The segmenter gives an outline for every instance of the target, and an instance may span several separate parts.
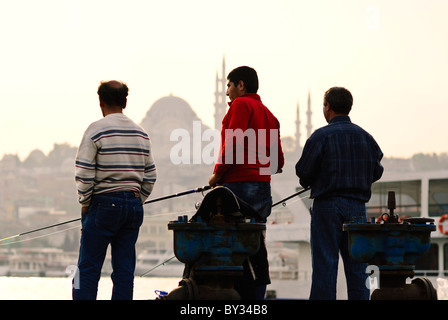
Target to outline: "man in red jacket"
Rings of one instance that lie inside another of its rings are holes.
[[[284,164],[284,157],[280,140],[280,125],[278,120],[267,107],[263,105],[258,94],[258,77],[255,69],[245,66],[234,69],[229,73],[226,93],[230,100],[229,109],[222,122],[220,154],[213,173],[209,179],[210,186],[222,185],[228,188],[238,197],[258,211],[264,224],[271,212],[272,204],[270,180],[271,182],[271,175],[280,172]],[[254,256],[250,257],[250,262],[245,263],[243,281],[236,286],[243,299],[263,299],[266,291],[266,285],[270,283],[267,255],[263,235],[261,248]]]

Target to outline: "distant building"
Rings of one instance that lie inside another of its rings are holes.
[[[217,71],[216,75],[215,88],[215,102],[214,104],[215,108],[214,119],[215,125],[215,129],[221,130],[222,119],[223,119],[227,111],[228,104],[226,95],[227,87],[225,64],[225,59],[223,59],[222,70],[222,74],[220,79]]]
[[[141,124],[146,129],[150,136],[154,153],[155,160],[169,161],[170,157],[170,153],[172,148],[178,141],[171,141],[170,137],[173,131],[177,129],[183,129],[187,131],[192,138],[193,136],[193,124],[195,121],[201,123],[201,135],[204,130],[210,129],[205,125],[204,125],[188,103],[182,98],[171,95],[159,99],[151,106]]]
[[[307,113],[307,123],[306,127],[307,131],[307,138],[311,136],[312,132],[312,118],[311,103],[310,92],[308,92],[307,110],[306,115]]]

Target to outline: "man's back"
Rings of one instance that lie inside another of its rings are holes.
[[[311,198],[338,196],[343,196],[364,201],[369,201],[371,194],[371,184],[382,176],[383,168],[380,163],[382,152],[373,137],[363,129],[351,122],[349,116],[340,116],[334,118],[328,125],[317,130],[313,134],[308,140],[304,148],[302,157],[296,165],[296,172],[300,179],[301,186],[312,186]]]
[[[270,165],[275,166],[274,171],[278,168],[282,168],[284,163],[284,158],[280,140],[280,125],[277,119],[267,107],[263,105],[258,94],[248,94],[239,97],[232,102],[228,111],[222,122],[222,154],[221,163],[216,164],[215,172],[226,172],[223,182],[248,181],[270,181]],[[233,143],[233,138],[238,137],[237,130],[244,134],[247,139],[236,139],[236,144]],[[233,152],[231,157],[228,152]]]
[[[78,191],[81,196],[80,202],[84,203],[90,201],[92,193],[97,194],[120,191],[134,191],[141,194],[142,202],[151,193],[155,178],[155,168],[150,148],[150,140],[143,128],[136,124],[122,113],[113,113],[91,124],[86,131],[79,149],[76,161],[76,176]]]

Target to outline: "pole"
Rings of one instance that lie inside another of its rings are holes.
[[[11,236],[1,239],[0,238],[0,242],[22,236],[28,234],[51,228],[62,225],[77,221],[81,220],[81,218],[76,218],[78,219],[75,219],[67,221],[52,225],[36,229],[21,233]]]
[[[311,187],[306,187],[308,188],[305,188],[285,198],[273,204],[272,207],[274,207],[278,205],[279,204],[284,203],[288,200],[305,192],[311,189],[309,188]]]
[[[199,187],[195,189],[190,190],[165,196],[146,201],[144,204],[152,203],[155,202],[168,199],[185,195],[193,193],[202,192],[211,189],[211,187],[209,186],[202,186],[204,187]]]
[[[210,189],[212,187],[208,186],[202,186],[204,187],[200,187],[182,192],[150,200],[147,201],[143,204],[146,204],[164,200],[167,199],[181,196],[189,194],[198,192],[202,192]],[[0,238],[0,242],[19,237],[28,234],[36,232],[55,227],[63,225],[81,220],[81,218],[76,218],[78,219],[74,219],[63,222],[32,230],[21,233],[1,239]]]

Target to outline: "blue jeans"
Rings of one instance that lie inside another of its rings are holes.
[[[310,299],[331,300],[336,300],[336,289],[339,252],[343,260],[348,292],[348,299],[359,300],[368,300],[370,292],[366,285],[367,273],[366,274],[367,263],[359,263],[355,261],[350,257],[348,247],[348,237],[347,232],[342,231],[343,224],[350,221],[355,217],[366,217],[365,203],[360,201],[339,197],[335,198],[320,200],[315,198],[311,212],[311,242],[312,264],[313,272]]]
[[[267,218],[271,213],[272,206],[271,187],[269,182],[232,182],[230,183],[224,183],[223,186],[228,188],[237,196],[257,210],[262,218],[262,221],[257,221],[265,223]]]
[[[101,271],[109,244],[111,245],[112,265],[113,272],[111,276],[113,283],[112,299],[121,300],[131,300],[133,296],[133,285],[136,260],[135,245],[138,237],[139,229],[143,221],[143,209],[140,198],[132,192],[117,192],[94,196],[86,214],[82,214],[82,231],[77,273],[74,278],[73,295],[73,300],[94,300],[97,296],[98,283],[101,275]]]
[[[256,277],[254,280],[249,264],[246,260],[243,265],[243,277],[241,281],[237,282],[236,288],[243,300],[263,300],[265,296],[267,284],[270,284],[269,267],[267,257],[267,253],[264,234],[260,235],[260,247],[257,253],[249,258]],[[223,186],[228,188],[238,197],[258,211],[262,219],[259,222],[265,223],[267,218],[271,212],[272,206],[271,187],[269,182],[234,182],[230,183],[224,183]]]

